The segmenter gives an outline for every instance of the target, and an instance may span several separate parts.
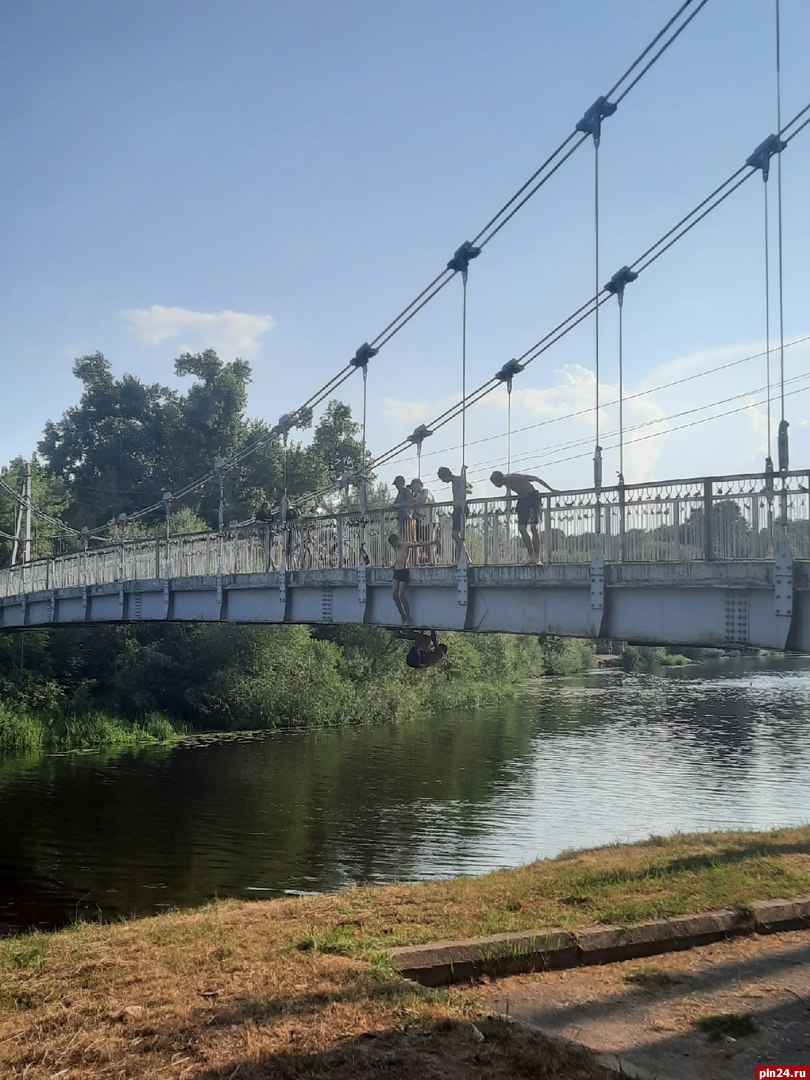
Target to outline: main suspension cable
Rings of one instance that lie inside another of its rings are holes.
[[[627,268],[637,276],[651,265],[709,214],[720,205],[757,171],[749,160],[664,234]],[[560,323],[517,359],[526,367],[560,340],[611,296],[606,286],[596,297],[591,297],[571,315]],[[786,125],[779,137],[785,135],[784,142],[785,146],[810,123],[810,117],[788,135],[788,129],[795,125],[810,108],[809,103]],[[493,377],[471,394],[467,401],[467,408],[478,401],[498,385],[498,377]],[[384,464],[408,446],[410,440],[403,440],[372,461],[374,467]],[[428,426],[434,431],[458,415],[458,405],[449,408]]]

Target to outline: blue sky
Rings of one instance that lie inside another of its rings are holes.
[[[0,24],[2,110],[0,361],[9,399],[0,436],[0,463],[33,450],[44,426],[77,400],[81,386],[70,373],[74,357],[100,349],[120,373],[174,385],[173,360],[184,348],[215,347],[225,360],[241,355],[254,366],[249,412],[273,422],[315,391],[439,272],[461,242],[475,234],[615,81],[676,9],[675,0],[541,0],[380,2],[149,0],[127,5],[98,0],[4,4]],[[755,177],[628,289],[624,315],[625,424],[629,441],[727,410],[740,410],[725,418],[625,445],[626,481],[760,469],[765,458],[764,358],[663,390],[654,387],[759,353],[765,344],[763,183]],[[601,282],[639,255],[738,166],[776,126],[774,0],[711,0],[604,126],[600,152]],[[593,148],[586,144],[502,231],[469,270],[468,387],[475,387],[541,337],[594,291]],[[512,405],[514,467],[543,474],[556,488],[590,484],[594,414],[556,420],[594,404],[594,327],[591,319],[516,379]],[[461,286],[456,280],[373,360],[369,371],[369,446],[380,453],[460,396]],[[810,334],[810,127],[783,154],[785,336],[789,342]],[[810,102],[810,3],[781,0],[783,123]],[[485,477],[505,461],[506,393],[498,391],[469,413],[467,463],[479,494],[494,493]],[[798,343],[785,351],[791,443],[791,465],[810,467],[810,347]],[[612,402],[617,384],[617,315],[612,304],[601,318],[601,398]],[[424,444],[423,473],[461,465],[458,423]],[[776,164],[771,179],[772,344],[779,342],[776,297]],[[362,387],[355,378],[339,394],[359,413]],[[611,406],[600,416],[604,444],[617,421]],[[616,475],[617,451],[606,450],[605,483]],[[406,458],[390,471],[413,472],[416,460]],[[703,405],[703,412],[665,420]]]

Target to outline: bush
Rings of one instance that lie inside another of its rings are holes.
[[[23,710],[12,710],[0,702],[0,753],[20,755],[36,752],[41,749],[43,740],[43,725],[39,720]]]

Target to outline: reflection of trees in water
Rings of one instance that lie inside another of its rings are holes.
[[[30,906],[19,890],[22,880],[41,881],[46,902],[63,905],[68,918],[77,900],[108,911],[138,912],[167,899],[177,904],[198,903],[217,894],[242,893],[245,888],[329,888],[355,880],[408,877],[433,838],[440,844],[450,835],[464,844],[492,826],[488,808],[502,786],[530,792],[531,747],[526,726],[518,712],[507,709],[499,715],[478,713],[459,721],[451,717],[398,726],[286,735],[245,743],[238,741],[126,752],[99,763],[87,755],[45,759],[19,783],[10,782],[0,801],[6,819],[20,822],[4,846],[6,865],[13,865],[18,884],[10,890]]]
[[[559,813],[562,798],[574,808],[596,778],[605,795],[604,818],[614,835],[626,834],[627,820],[610,821],[635,803],[610,799],[614,772],[617,796],[632,770],[633,784],[647,783],[669,826],[714,806],[744,806],[755,779],[761,805],[777,804],[783,778],[796,788],[810,755],[808,662],[747,661],[648,675],[615,672],[542,680],[515,707],[383,727],[280,734],[263,739],[132,750],[106,755],[75,755],[0,765],[0,810],[6,823],[0,860],[0,893],[11,902],[0,909],[0,921],[15,921],[10,909],[25,910],[23,920],[84,914],[149,911],[156,903],[195,904],[215,895],[245,895],[245,888],[334,888],[352,881],[417,877],[455,867],[476,866],[498,849],[493,835],[536,826],[537,807]],[[688,793],[683,807],[672,806],[675,790]],[[544,778],[536,791],[538,768]]]

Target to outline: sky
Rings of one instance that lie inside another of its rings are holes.
[[[78,401],[82,386],[71,373],[75,357],[101,350],[115,372],[183,389],[173,363],[182,352],[214,348],[225,361],[241,356],[253,366],[248,412],[273,424],[330,379],[440,272],[459,245],[476,234],[570,132],[589,106],[612,86],[680,5],[674,0],[498,0],[343,1],[153,0],[113,5],[106,0],[17,0],[0,8],[0,204],[0,362],[6,393],[0,463],[34,452],[45,425]],[[623,471],[626,482],[761,471],[783,409],[790,426],[792,468],[810,468],[810,339],[810,145],[810,126],[782,153],[784,354],[780,353],[776,160],[767,189],[757,174],[627,288],[623,311]],[[638,257],[738,168],[777,124],[775,0],[711,0],[603,124],[599,156],[599,282]],[[594,295],[594,146],[589,140],[522,208],[469,267],[465,374],[469,391],[484,382]],[[595,324],[592,316],[515,379],[511,402],[512,470],[537,473],[558,490],[592,484],[595,437]],[[370,361],[368,377],[367,445],[378,456],[460,399],[462,383],[462,288],[457,278]],[[507,464],[507,394],[501,387],[467,412],[465,461],[477,495],[495,494],[488,473]],[[780,0],[782,123],[810,104],[810,3]],[[600,314],[600,430],[606,485],[618,474],[618,306],[612,301]],[[423,444],[422,476],[462,465],[461,423],[453,421]],[[769,198],[772,409],[767,418],[764,191]],[[360,419],[362,381],[356,376],[338,391]],[[384,467],[380,479],[417,472],[412,453]]]

